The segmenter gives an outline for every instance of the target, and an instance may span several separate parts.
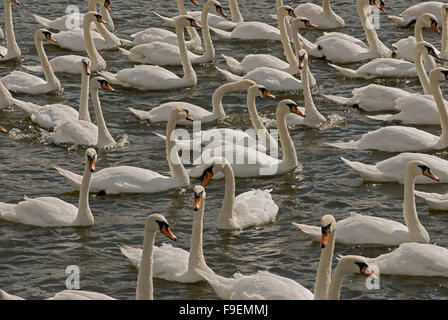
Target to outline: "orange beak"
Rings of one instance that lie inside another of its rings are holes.
[[[3,58],[4,58],[4,56],[1,52],[0,54],[0,57]]]
[[[292,17],[297,18],[297,16],[294,11],[292,11],[288,14]]]
[[[97,21],[100,23],[106,24],[105,20],[101,17],[102,18],[97,18]]]
[[[217,8],[217,12],[224,17],[228,17],[227,16],[223,10],[222,7],[218,7],[220,8]]]
[[[427,168],[424,173],[424,175],[436,181],[439,181],[439,178],[430,171]]]
[[[115,92],[115,88],[114,90],[108,83],[104,82],[102,84],[102,88],[109,91]]]
[[[363,267],[361,270],[361,274],[365,275],[365,276],[369,277],[371,276],[376,277],[373,272],[367,272],[367,267]]]
[[[304,66],[305,60],[303,57],[299,57],[299,61],[298,66],[299,70],[302,70]]]
[[[306,22],[306,24],[305,25],[310,28],[317,28],[318,26],[310,22]]]
[[[89,170],[90,172],[94,172],[95,170],[95,160],[93,159],[89,159]]]
[[[375,6],[379,8],[385,15],[386,13],[386,11],[384,7],[384,2],[381,2],[381,5],[378,5],[375,1]]]
[[[91,75],[91,70],[90,65],[86,65],[84,69],[85,69],[85,74],[87,75]]]
[[[196,21],[192,21],[191,23],[191,27],[192,26],[196,28],[200,29],[203,27],[199,25]]]
[[[329,236],[330,238],[330,233],[331,232],[327,231],[323,234],[322,235],[320,244],[321,248],[326,248],[328,244]]]
[[[189,113],[188,115],[187,113],[186,120],[193,121],[194,121],[194,120]]]
[[[440,30],[438,24],[434,22],[431,24],[431,26],[435,32],[438,32],[436,33],[440,34]]]
[[[110,13],[111,11],[110,2],[106,0],[104,4],[104,6]]]
[[[56,43],[57,42],[56,39],[54,39],[52,35],[48,34],[46,37],[46,39],[52,42]]]
[[[7,130],[1,126],[0,127],[0,132],[7,133]]]
[[[275,99],[276,97],[270,93],[266,90],[267,91],[264,91],[263,95],[270,98]]]
[[[171,232],[170,228],[164,225],[163,227],[162,225],[161,231],[165,236],[174,241],[178,240],[177,239],[177,237]]]
[[[300,116],[305,117],[305,113],[304,115],[303,112],[297,107],[293,107],[291,111],[291,112]]]
[[[10,1],[17,5],[21,5],[20,4],[18,0],[12,0]]]
[[[213,175],[211,174],[213,173],[207,172],[206,172],[202,181],[202,186],[205,187],[207,186]]]
[[[195,195],[194,203],[194,207],[193,209],[194,211],[198,211],[200,209],[202,202],[202,198],[200,197],[196,197]]]
[[[195,0],[190,0],[192,3],[198,6],[199,6],[199,3]]]

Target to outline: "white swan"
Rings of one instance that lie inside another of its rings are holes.
[[[412,6],[403,11],[399,16],[393,16],[391,15],[387,17],[395,22],[396,22],[398,27],[407,27],[411,23],[417,19],[421,14],[426,13],[430,13],[436,16],[439,21],[441,20],[441,8],[444,2],[430,1],[425,1],[420,3],[419,3]]]
[[[272,91],[288,91],[303,90],[303,83],[288,72],[273,68],[271,67],[263,66],[261,67],[257,67],[249,72],[243,77],[234,74],[228,71],[216,67],[217,70],[225,77],[228,82],[238,81],[242,79],[250,79]],[[298,53],[302,47],[301,41],[299,40],[298,31],[301,26],[309,24],[309,20],[299,17],[293,20],[291,24],[291,34],[295,49],[295,60],[298,64]],[[315,86],[316,81],[309,68],[308,74],[311,86]],[[258,65],[265,60],[263,58],[257,65]]]
[[[443,4],[441,14],[442,12],[442,44],[441,51],[440,55],[442,59],[448,59],[448,4]]]
[[[73,25],[77,22],[81,25],[83,24],[84,14],[76,13],[70,13],[58,18],[52,20],[33,14],[36,21],[48,29],[54,29],[60,31],[67,31],[73,29]],[[99,4],[100,6],[99,13],[103,16],[106,21],[106,26],[110,32],[114,32],[114,24],[112,19],[110,15],[111,9],[111,4],[110,0],[88,0],[88,11],[96,11],[96,5]]]
[[[331,7],[330,0],[322,0],[322,7],[310,2],[298,5],[294,10],[296,14],[301,16],[306,17],[312,21],[317,25],[317,29],[328,29],[343,28],[345,25],[343,18],[338,15],[333,11]]]
[[[445,149],[448,145],[448,115],[444,103],[440,87],[439,82],[448,80],[448,69],[444,68],[435,68],[429,74],[430,82],[437,108],[439,112],[442,131],[442,136],[436,136],[425,131],[419,130],[412,127],[394,126],[384,127],[374,131],[364,134],[360,139],[356,141],[333,143],[326,143],[326,145],[342,149],[371,150],[376,150],[390,152],[420,151],[435,150],[440,150]]]
[[[5,28],[7,48],[0,46],[0,61],[5,61],[13,59],[21,58],[21,51],[16,41],[13,27],[13,23],[11,3],[19,5],[19,0],[4,0]]]
[[[89,188],[92,176],[95,169],[95,163],[97,156],[96,150],[91,148],[86,150],[84,172],[82,177],[82,181],[80,189],[79,204],[78,209],[73,205],[54,197],[40,197],[32,199],[25,197],[25,200],[17,204],[0,203],[0,219],[12,222],[43,227],[90,226],[94,225],[94,218],[89,206],[88,198],[89,196]]]
[[[172,232],[166,219],[162,214],[151,214],[147,219],[145,225],[145,230],[143,244],[143,263],[141,268],[139,271],[137,279],[136,300],[153,300],[153,284],[154,244],[157,232],[159,231],[171,240],[176,241],[176,237]],[[116,300],[113,298],[104,294],[90,291],[78,290],[63,290],[47,300]],[[0,289],[0,300],[23,300],[23,298],[9,294]],[[168,265],[164,267],[170,267]]]
[[[178,39],[176,33],[174,33],[165,29],[151,27],[141,31],[135,33],[131,35],[132,41],[128,42],[121,39],[126,45],[131,47],[137,45],[146,43],[150,43],[156,41],[161,41],[173,44],[178,45]],[[202,42],[201,38],[195,28],[189,26],[186,28],[189,36],[190,40],[186,42],[187,47],[191,48],[197,51],[202,50]],[[175,28],[177,16],[173,18],[168,18],[161,15],[155,12],[152,12],[156,15],[162,19],[166,23],[171,27]],[[177,0],[179,15],[188,15],[183,3],[183,0]],[[196,5],[199,5],[196,0],[189,0]],[[202,15],[202,11],[199,11],[199,15]]]
[[[100,72],[101,75],[113,84],[120,85],[126,87],[133,87],[142,90],[164,90],[196,86],[197,82],[197,77],[188,55],[184,37],[184,30],[187,26],[200,27],[193,18],[186,16],[180,16],[177,18],[176,31],[184,74],[183,78],[180,78],[170,71],[159,66],[141,65],[131,68],[124,69],[115,74],[104,71]]]
[[[222,101],[225,94],[231,92],[244,90],[248,90],[250,86],[255,85],[255,83],[251,80],[246,79],[233,83],[229,83],[222,85],[215,90],[212,96],[212,112],[209,111],[199,106],[190,103],[179,101],[166,102],[156,107],[149,111],[143,111],[134,109],[130,107],[128,108],[135,116],[141,120],[149,120],[151,123],[164,122],[168,121],[172,109],[177,106],[180,106],[185,109],[189,110],[190,114],[196,121],[200,121],[203,124],[213,122],[217,120],[222,120],[226,117]],[[193,125],[192,121],[184,120],[180,120],[177,124],[189,126]]]
[[[193,283],[204,280],[198,273],[197,269],[209,272],[213,272],[206,264],[203,252],[203,220],[206,194],[203,186],[195,186],[193,191],[194,195],[194,214],[190,248],[189,252],[182,249],[174,247],[170,245],[164,244],[160,247],[155,247],[154,256],[154,268],[153,277],[171,281],[186,283]],[[141,264],[142,256],[142,249],[129,246],[120,246],[121,251],[130,261],[132,265],[139,269]]]
[[[448,277],[448,249],[443,247],[432,244],[410,243],[403,243],[395,250],[389,253],[383,254],[375,258],[366,258],[368,264],[379,268],[380,274],[387,275],[423,276],[436,277]]]
[[[408,163],[415,160],[421,161],[427,163],[429,167],[433,168],[434,174],[440,179],[440,183],[448,183],[448,161],[436,156],[420,153],[410,153],[406,152],[379,162],[373,165],[370,165],[355,161],[350,161],[342,157],[340,159],[359,174],[364,181],[375,182],[396,182],[402,184],[404,183],[405,169]],[[422,176],[418,176],[416,179],[416,183],[421,184],[430,184],[437,182],[434,180],[428,179]]]
[[[86,120],[72,120],[64,122],[55,127],[54,132],[50,133],[50,140],[56,143],[71,143],[79,145],[92,145],[104,147],[111,147],[116,143],[107,128],[102,111],[98,92],[100,88],[103,89],[114,92],[115,90],[110,86],[106,80],[100,77],[95,77],[90,82],[90,93],[95,112],[95,116],[97,121],[97,126]]]
[[[13,99],[15,105],[19,106],[31,119],[33,122],[38,124],[41,128],[51,129],[67,121],[77,120],[77,119],[91,122],[88,107],[89,84],[90,72],[90,61],[88,58],[84,58],[81,62],[81,92],[79,108],[79,112],[74,108],[70,106],[62,104],[49,104],[42,106],[29,102]]]
[[[393,58],[402,59],[412,62],[414,61],[414,55],[413,55],[415,47],[418,42],[424,41],[423,38],[422,29],[426,26],[431,26],[434,31],[440,34],[439,24],[436,17],[429,13],[424,13],[418,17],[414,29],[414,36],[410,36],[406,39],[402,39],[392,44],[395,49],[392,56]],[[427,70],[431,70],[437,66],[433,58],[431,57],[425,57],[425,62],[424,64]],[[437,54],[441,53],[437,51],[436,49]],[[445,10],[443,7],[442,9],[444,12]]]
[[[404,225],[395,221],[378,217],[361,215],[356,213],[351,213],[350,217],[337,222],[337,230],[336,242],[347,244],[379,244],[388,246],[400,244],[406,242],[428,243],[430,239],[429,234],[419,220],[416,208],[414,192],[415,178],[421,174],[438,182],[438,177],[433,174],[427,164],[421,161],[411,161],[406,168],[404,187],[404,191],[403,214],[406,225]],[[302,224],[292,223],[314,241],[319,241],[320,237],[320,228]]]
[[[205,169],[201,178],[201,184],[205,187],[213,176],[220,171],[224,174],[225,181],[224,200],[217,219],[216,224],[217,229],[241,229],[273,222],[275,221],[278,211],[278,207],[272,199],[271,190],[260,190],[262,189],[253,190],[242,193],[235,197],[235,180],[232,168],[228,160],[222,157],[211,158],[209,166]]]
[[[43,70],[45,76],[45,80],[33,75],[19,71],[14,71],[0,79],[7,89],[14,92],[21,92],[31,94],[43,94],[53,92],[59,92],[62,90],[60,82],[54,73],[48,61],[48,58],[45,52],[43,44],[43,40],[46,39],[53,42],[56,42],[51,33],[45,29],[40,29],[35,32],[34,39],[35,44]]]
[[[391,58],[375,58],[375,59],[361,66],[356,70],[346,68],[331,64],[328,64],[341,73],[344,77],[353,78],[361,78],[365,79],[384,78],[411,77],[417,77],[418,75],[417,65],[413,63],[401,59]],[[425,41],[423,46],[415,47],[414,52],[414,61],[417,61],[421,55],[425,57],[429,55],[439,59],[434,47]]]
[[[0,110],[8,108],[14,105],[14,101],[17,99],[14,99],[8,89],[4,86],[2,82],[0,80]]]
[[[447,211],[448,209],[448,195],[446,194],[432,193],[419,191],[415,191],[415,194],[419,197],[423,198],[429,207],[430,209],[443,211]]]
[[[136,167],[126,166],[111,167],[100,170],[93,176],[90,190],[94,193],[116,194],[125,193],[153,193],[188,186],[190,182],[189,177],[175,149],[173,150],[176,146],[174,141],[166,139],[166,153],[167,159],[170,169],[171,176],[165,176],[153,171]],[[193,121],[187,110],[177,107],[172,110],[167,126],[166,134],[169,137],[175,129],[176,123],[179,120],[188,118]],[[75,189],[79,190],[81,182],[81,177],[67,170],[57,167],[58,172],[68,180],[68,181]]]
[[[208,282],[215,292],[221,299],[230,300],[306,300],[339,299],[340,292],[344,276],[351,273],[360,273],[370,277],[373,273],[369,271],[369,266],[365,263],[366,259],[362,257],[352,256],[347,256],[342,258],[335,269],[331,278],[331,267],[335,241],[336,231],[336,222],[332,215],[326,215],[321,219],[322,237],[322,248],[316,278],[314,294],[308,289],[304,287],[294,280],[273,274],[267,271],[259,271],[253,275],[243,275],[239,273],[235,273],[233,278],[227,278],[217,275],[212,272],[198,271]]]
[[[245,22],[240,12],[237,0],[228,0],[231,17],[231,21],[229,21],[220,16],[212,14],[209,14],[208,18],[210,26],[216,28],[221,29],[226,31],[230,31],[236,27],[238,23]],[[196,19],[199,23],[203,23],[201,19],[201,11],[189,11],[186,13]]]
[[[281,159],[276,153],[272,156],[254,149],[240,145],[231,143],[205,149],[200,158],[194,162],[200,164],[188,170],[190,177],[200,177],[202,174],[210,158],[215,157],[225,157],[232,164],[232,168],[236,177],[254,177],[279,175],[297,168],[301,169],[301,165],[298,160],[293,140],[291,139],[286,122],[286,115],[290,113],[294,113],[302,115],[295,102],[289,99],[284,99],[277,105],[276,117],[283,157]],[[218,179],[224,176],[216,174],[213,178]],[[271,137],[265,131],[267,138]],[[237,161],[232,160],[235,156]],[[270,149],[276,151],[278,149]]]
[[[380,8],[384,13],[384,8],[378,5],[375,0],[357,0],[357,12],[360,17],[369,46],[355,38],[342,33],[333,32],[325,34],[316,40],[312,47],[318,46],[322,55],[329,61],[336,63],[350,63],[363,61],[381,57],[391,57],[392,51],[385,46],[380,40],[369,18],[368,11],[370,5],[374,5]],[[309,46],[307,41],[304,41],[305,48],[309,51]]]
[[[127,50],[120,48],[121,53],[129,58],[133,62],[148,64],[154,64],[159,66],[170,65],[178,65],[182,64],[182,58],[181,58],[178,45],[160,41],[156,41],[148,44],[141,44],[136,46],[129,50]],[[202,34],[205,46],[205,52],[200,55],[187,51],[191,63],[196,64],[204,63],[213,61],[215,57],[215,52],[209,30],[207,15],[213,9],[223,16],[226,16],[220,3],[215,0],[208,0],[203,9],[202,14],[204,22],[202,26]]]
[[[105,61],[96,48],[91,34],[91,30],[90,26],[92,22],[105,23],[101,15],[93,11],[84,14],[83,25],[84,41],[85,49],[92,63],[91,68],[92,72],[98,71],[106,69],[106,63]],[[53,58],[49,61],[50,65],[54,72],[65,72],[73,74],[79,74],[81,62],[84,57],[79,55],[64,55]],[[25,69],[35,72],[42,72],[42,66],[24,66]]]
[[[287,16],[297,17],[291,7],[282,5],[277,10],[277,23],[278,23],[282,41],[283,50],[287,60],[286,62],[272,55],[266,54],[250,54],[245,56],[241,62],[229,56],[222,54],[223,57],[231,72],[239,75],[243,75],[259,67],[268,67],[284,71],[293,74],[299,73],[297,61],[288,36],[286,20]]]

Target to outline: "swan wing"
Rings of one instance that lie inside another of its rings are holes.
[[[418,16],[423,13],[431,13],[435,15],[437,17],[438,21],[441,21],[441,8],[443,4],[442,2],[432,1],[426,1],[428,2],[424,2],[416,4],[408,8],[401,13],[400,16]]]
[[[105,294],[90,291],[76,290],[65,290],[58,293],[53,297],[47,300],[117,300]]]
[[[82,120],[74,120],[70,121],[67,121],[59,125],[55,128],[54,132],[50,134],[51,139],[56,143],[72,143],[80,145],[96,145],[98,137],[98,130],[97,126],[90,122]]]
[[[213,115],[213,113],[203,108],[190,103],[180,101],[178,102],[172,101],[174,102],[169,102],[162,104],[148,112],[148,119],[152,122],[167,122],[169,118],[171,111],[175,106],[179,106],[185,109],[189,110],[190,114],[195,121],[201,121],[205,118]],[[187,120],[183,121],[178,121],[177,124],[184,125],[192,125],[192,122]]]
[[[259,67],[247,73],[243,78],[252,80],[258,84],[263,85],[267,90],[272,91],[287,91],[302,90],[303,86],[302,82],[287,72],[280,70],[268,67]]]
[[[244,22],[237,24],[231,33],[231,38],[234,38],[248,40],[254,39],[269,40],[281,40],[280,31],[276,28],[268,24],[256,21],[249,22]]]
[[[417,76],[416,68],[414,64],[404,60],[389,58],[377,58],[364,65],[358,69],[358,73],[366,78],[379,77],[386,77],[409,76]]]
[[[15,92],[22,92],[28,90],[32,90],[33,87],[43,86],[47,84],[45,80],[39,77],[20,71],[14,71],[1,79],[2,83],[6,86],[8,90]]]
[[[155,41],[147,44],[141,44],[136,46],[131,49],[129,57],[132,61],[142,63],[153,64],[161,66],[166,65],[179,65],[182,63],[179,48],[177,45],[159,41]],[[193,61],[201,57],[188,51],[187,52],[189,59]]]
[[[159,41],[165,42],[178,45],[177,38],[176,34],[168,30],[163,29],[159,28],[150,28],[143,30],[133,34],[131,36],[133,39],[133,43],[136,45],[154,42]]]
[[[166,81],[175,80],[179,80],[180,78],[172,72],[158,66],[143,65],[132,68],[124,69],[118,72],[116,76],[118,80],[132,87],[140,88],[144,90],[147,89],[167,89]]]
[[[77,110],[69,106],[61,104],[54,104],[52,105],[47,105],[43,106],[37,111],[31,115],[32,121],[36,123],[40,126],[47,129],[56,127],[56,126],[68,121],[76,121],[79,115]]]

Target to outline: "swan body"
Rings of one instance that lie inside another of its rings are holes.
[[[197,83],[197,77],[187,53],[185,42],[183,29],[188,26],[200,27],[193,18],[186,16],[179,16],[177,19],[176,29],[179,45],[179,49],[182,60],[182,63],[184,71],[184,77],[180,78],[170,71],[158,66],[140,65],[133,68],[124,69],[115,74],[104,71],[99,73],[101,75],[113,84],[120,85],[126,87],[133,87],[142,90],[163,90],[188,87],[195,86]]]
[[[43,46],[43,40],[46,39],[55,43],[55,40],[50,32],[45,29],[40,29],[35,32],[34,41],[38,53],[45,77],[45,80],[36,76],[20,71],[14,71],[1,79],[2,82],[8,90],[15,92],[21,92],[31,94],[43,94],[53,92],[58,92],[62,90],[61,85],[58,79],[54,74],[53,70],[49,64],[48,59]]]
[[[244,22],[238,23],[232,31],[226,31],[210,27],[211,30],[218,35],[218,37],[226,40],[230,39],[249,40],[262,40],[281,41],[281,37],[279,29],[265,23],[256,21],[249,22]]]
[[[179,158],[173,160],[172,150],[175,146],[175,142],[166,139],[166,148],[167,158],[171,171],[171,176],[165,176],[151,170],[128,166],[122,166],[106,168],[99,171],[93,176],[90,190],[94,193],[103,192],[107,194],[134,193],[152,193],[164,191],[189,185],[190,180]],[[172,110],[170,118],[167,125],[167,136],[169,137],[175,129],[176,121],[183,119],[190,118],[187,111],[179,107],[177,107]],[[80,176],[62,168],[57,167],[58,172],[67,179],[70,184],[79,191],[80,185]]]
[[[422,151],[431,150],[438,150],[445,149],[448,144],[448,136],[447,125],[448,117],[443,100],[439,82],[448,80],[448,69],[442,68],[436,68],[431,71],[429,75],[431,87],[433,94],[439,113],[442,130],[442,135],[439,137],[424,131],[409,127],[394,126],[384,127],[374,131],[366,133],[357,141],[334,143],[327,143],[328,146],[344,149],[348,149],[365,150],[370,149],[389,152]]]
[[[425,200],[430,209],[434,210],[447,211],[448,209],[448,196],[445,194],[434,193],[430,193],[419,191],[415,191],[415,194],[419,197]]]
[[[297,15],[306,17],[312,21],[316,24],[318,29],[330,29],[343,28],[345,25],[343,18],[337,15],[332,9],[330,4],[330,0],[323,0],[322,7],[310,2],[298,5],[294,10]]]
[[[90,148],[86,152],[86,161],[80,190],[79,207],[77,208],[73,205],[54,197],[40,197],[32,199],[27,197],[23,201],[18,204],[14,204],[0,203],[0,219],[12,222],[43,227],[80,226],[90,226],[94,224],[94,219],[88,203],[89,186],[93,171],[95,170],[95,163],[97,156],[95,149]]]
[[[4,61],[21,58],[21,51],[16,41],[13,27],[13,23],[11,3],[18,5],[20,1],[16,0],[4,0],[5,25],[6,40],[7,48],[0,46],[0,52],[1,56],[0,61]]]
[[[98,126],[95,125],[87,119],[81,120],[73,120],[64,122],[55,127],[54,132],[50,133],[50,139],[55,143],[71,143],[79,145],[93,145],[107,147],[111,147],[116,143],[107,128],[103,115],[100,103],[98,92],[100,88],[110,91],[114,91],[113,87],[110,87],[106,80],[100,77],[95,77],[90,82],[90,91],[97,121]]]
[[[222,104],[222,100],[225,94],[230,92],[242,90],[248,90],[250,86],[256,84],[250,80],[243,80],[238,82],[225,84],[216,89],[212,97],[212,105],[213,111],[211,112],[199,106],[184,102],[179,101],[168,102],[154,108],[150,111],[141,111],[129,107],[129,110],[138,118],[142,120],[148,120],[153,123],[160,122],[167,122],[172,109],[176,106],[180,106],[185,109],[189,110],[190,114],[195,121],[201,121],[201,124],[212,122],[219,119],[221,120],[225,118],[225,112]],[[193,125],[192,121],[184,120],[180,120],[177,124],[189,126]]]
[[[410,7],[405,10],[398,16],[388,16],[388,18],[392,20],[396,23],[398,27],[405,27],[409,25],[413,20],[417,20],[420,15],[426,13],[430,13],[436,16],[439,21],[441,20],[441,8],[444,2],[430,1],[426,1],[414,5]]]

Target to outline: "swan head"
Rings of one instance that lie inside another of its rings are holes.
[[[197,6],[199,6],[199,3],[195,0],[190,0],[191,2]]]
[[[85,75],[90,76],[91,72],[91,60],[88,58],[83,58],[81,61],[81,73],[82,71]]]
[[[105,0],[103,5],[104,5],[105,8],[110,12],[112,12],[111,8],[111,4],[110,0]]]
[[[189,110],[179,106],[175,106],[177,107],[173,107],[171,111],[171,115],[172,117],[174,116],[176,120],[176,121],[183,120],[193,121],[195,120],[191,117],[190,112]]]
[[[110,85],[108,81],[101,77],[94,77],[90,82],[90,88],[93,89],[97,90],[101,88],[109,91],[115,92],[115,88],[114,90]]]
[[[95,149],[94,148],[91,148],[87,149],[85,154],[86,156],[86,164],[88,167],[89,171],[93,173],[95,170],[95,166],[97,158],[97,153]]]
[[[294,11],[291,7],[287,5],[282,5],[284,6],[280,6],[277,10],[277,15],[281,17],[284,16],[282,17],[290,16],[294,18],[297,18],[297,16]]]
[[[444,3],[441,7],[441,10],[442,16],[447,16],[448,14],[448,3]]]
[[[277,98],[269,92],[265,87],[261,85],[255,84],[256,85],[252,85],[248,90],[248,93],[253,95],[256,97],[264,97],[264,96],[274,99]]]
[[[289,113],[293,113],[303,117],[305,117],[305,114],[299,109],[297,105],[293,100],[289,99],[285,99],[279,102],[277,109],[277,113],[285,115]]]
[[[186,15],[179,15],[176,19],[176,25],[180,27],[190,27],[190,26],[195,28],[200,29],[202,28],[193,17]]]
[[[305,65],[308,61],[308,54],[306,50],[304,49],[300,49],[298,53],[298,66],[299,70],[302,70]]]
[[[203,173],[200,178],[203,187],[206,187],[213,176],[224,169],[225,166],[230,164],[226,158],[222,157],[214,157],[209,160],[205,166]]]
[[[53,37],[51,32],[45,29],[40,29],[35,32],[35,40],[42,41],[45,39],[52,42],[56,43],[57,42]]]
[[[383,0],[359,0],[357,1],[361,1],[367,6],[375,6],[381,10],[386,15],[385,4]]]
[[[151,232],[156,232],[160,231],[163,234],[168,238],[176,242],[177,238],[174,234],[173,234],[166,219],[163,215],[159,214],[151,214],[147,218],[145,226],[145,230]]]
[[[438,83],[441,81],[447,81],[448,79],[448,68],[442,67],[437,67],[435,68],[429,72],[430,83]]]
[[[8,131],[0,125],[0,132],[5,133],[9,132]]]
[[[210,0],[205,4],[205,8],[210,9],[214,7],[217,13],[224,17],[228,17],[227,16],[224,11],[222,6],[218,1],[214,0]]]
[[[436,181],[439,181],[439,178],[435,175],[432,172],[430,168],[425,162],[421,161],[412,161],[408,163],[406,171],[406,174],[409,175],[417,176],[421,174],[422,175],[426,176]]]
[[[19,0],[9,0],[10,2],[16,4],[16,5],[20,5],[20,4]]]
[[[424,54],[427,54],[436,58],[436,59],[440,59],[440,58],[436,52],[434,46],[428,42],[424,41],[418,42],[414,50],[414,55],[418,55],[417,56]]]
[[[203,200],[206,199],[206,194],[205,189],[204,187],[200,185],[196,185],[193,190],[194,196],[194,206],[193,210],[196,211],[197,211],[201,208],[203,204]]]
[[[436,17],[433,14],[429,13],[423,13],[418,17],[417,22],[419,22],[425,25],[431,26],[432,29],[436,32],[440,34],[439,24]]]
[[[291,29],[294,30],[298,30],[301,28],[306,28],[304,27],[311,28],[317,28],[318,26],[312,23],[311,23],[309,19],[305,17],[297,17],[291,21]]]
[[[96,21],[103,24],[106,24],[106,22],[99,13],[98,13],[94,11],[89,11],[91,12],[86,13],[84,17],[84,20],[88,23],[92,21]]]
[[[331,235],[335,233],[336,229],[336,222],[335,218],[331,215],[324,215],[321,220],[321,234],[322,232],[321,240],[320,244],[321,248],[326,248]]]
[[[376,275],[370,269],[369,264],[367,258],[361,256],[351,255],[347,255],[338,257],[339,261],[337,267],[338,270],[344,274],[355,273],[353,274],[359,273],[363,275],[368,277]]]

